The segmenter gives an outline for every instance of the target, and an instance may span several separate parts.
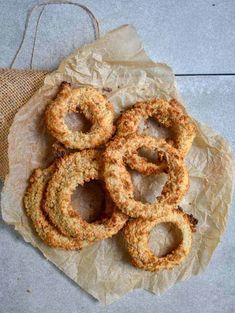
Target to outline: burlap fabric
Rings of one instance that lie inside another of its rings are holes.
[[[4,69],[0,69],[0,152],[0,179],[3,181],[8,172],[8,159],[7,155],[8,143],[7,136],[8,138],[9,129],[12,123],[14,116],[21,106],[22,107],[26,103],[41,86],[46,75],[48,71],[30,70]]]

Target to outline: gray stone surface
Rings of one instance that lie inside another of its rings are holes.
[[[226,313],[235,312],[235,217],[233,205],[227,227],[220,244],[216,250],[209,265],[204,273],[175,286],[160,297],[143,290],[134,291],[108,307],[103,307],[44,258],[41,253],[25,242],[12,228],[0,221],[0,313],[16,313],[93,312],[126,312],[189,313]],[[212,7],[213,1],[137,1],[91,1],[82,1],[93,9],[101,21],[103,32],[129,21],[135,24],[151,57],[171,64],[176,72],[234,72],[234,48],[232,44],[232,21],[230,13],[234,8],[234,1],[213,2],[217,5]],[[189,112],[196,118],[212,127],[228,139],[235,151],[234,133],[235,117],[235,76],[197,77],[177,77],[179,88],[188,106]],[[63,56],[71,51],[76,45],[79,28],[76,22],[74,10],[67,14],[68,9],[55,9],[53,15],[49,9],[44,16],[48,19],[39,38],[40,52],[44,56],[47,66],[54,67]],[[0,66],[8,66],[12,56],[19,42],[26,11],[35,1],[28,0],[16,1],[0,1]],[[22,51],[18,64],[19,67],[27,67],[30,39]],[[38,55],[35,58],[35,67],[43,67],[43,58]],[[92,32],[86,31],[82,43],[92,39]],[[76,27],[72,35],[73,28],[68,22],[71,13]],[[64,38],[73,45],[65,48],[63,42]],[[87,22],[85,15],[81,15],[83,23]],[[61,34],[61,38],[54,32],[58,29]],[[205,34],[205,29],[210,29],[209,35]],[[47,48],[52,39],[53,47]],[[57,14],[61,18],[51,16]],[[189,40],[193,32],[193,40]]]
[[[157,0],[149,0],[145,1],[139,0],[87,0],[79,2],[87,5],[95,14],[100,22],[101,29],[103,33],[122,24],[132,23],[138,30],[148,54],[155,60],[167,63],[173,67],[176,73],[228,73],[235,72],[235,18],[235,5],[233,0],[220,1],[216,0]],[[91,26],[87,24],[89,20],[85,13],[78,8],[67,6],[58,6],[53,5],[45,9],[39,28],[37,44],[37,51],[35,55],[35,66],[42,68],[53,67],[58,64],[59,60],[75,48],[92,39]],[[0,0],[0,19],[1,23],[0,40],[0,67],[8,66],[20,41],[27,11],[33,4],[39,2],[35,0]],[[29,52],[32,45],[32,39],[36,18],[40,11],[36,11],[32,19],[26,41],[16,66],[21,67],[27,67],[29,58]]]

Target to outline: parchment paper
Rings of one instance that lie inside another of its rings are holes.
[[[180,98],[176,88],[173,72],[167,65],[155,63],[147,57],[135,30],[132,26],[125,25],[108,33],[101,39],[78,50],[62,62],[58,70],[47,76],[44,85],[16,115],[9,136],[9,151],[10,173],[6,180],[2,196],[2,212],[4,220],[8,223],[14,225],[15,229],[20,232],[26,241],[39,248],[45,256],[84,289],[104,304],[108,304],[116,300],[129,291],[138,288],[147,289],[157,294],[161,294],[176,283],[201,272],[207,265],[215,248],[218,244],[226,224],[232,192],[232,158],[229,146],[222,137],[206,126],[197,122],[198,132],[195,140],[186,160],[190,176],[190,189],[181,204],[184,210],[193,214],[199,221],[197,232],[194,236],[192,251],[184,263],[170,271],[163,270],[157,273],[149,273],[135,268],[130,264],[128,256],[124,248],[121,233],[109,240],[102,241],[80,252],[66,252],[50,248],[42,243],[40,239],[36,236],[24,212],[22,205],[22,199],[27,183],[28,178],[34,168],[45,166],[49,163],[52,138],[48,136],[43,119],[43,112],[48,101],[55,95],[58,85],[64,80],[71,82],[76,86],[83,84],[90,84],[100,89],[109,87],[111,91],[106,93],[110,101],[114,104],[116,115],[139,100],[153,97]],[[137,191],[141,199],[151,201],[158,192],[165,177],[144,177],[134,174],[134,180]],[[174,231],[169,225],[158,227],[151,236],[151,245],[156,253],[162,254],[175,244]],[[150,125],[149,129],[151,133],[156,135],[155,126]],[[147,130],[146,125],[142,125],[143,130]]]

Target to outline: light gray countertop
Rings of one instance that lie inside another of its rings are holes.
[[[235,312],[235,214],[233,205],[227,227],[220,244],[216,250],[209,265],[204,273],[185,282],[176,285],[160,297],[143,290],[136,290],[107,307],[103,307],[44,258],[40,252],[25,242],[12,228],[0,221],[0,313],[13,313],[94,312],[152,312],[163,313],[174,312],[185,313],[190,312],[199,313],[226,313]],[[125,0],[80,1],[90,7],[100,21],[102,33],[123,24],[130,23],[134,24],[143,40],[147,52],[154,60],[167,63],[173,67],[175,73],[185,74],[200,73],[235,73],[235,36],[234,1],[202,0],[194,1],[134,0],[126,1]],[[234,152],[235,146],[234,132],[235,118],[235,76],[215,76],[177,77],[178,86],[192,116],[210,126],[229,140]],[[92,29],[87,27],[88,18],[79,9],[54,5],[44,11],[39,29],[34,65],[35,68],[54,68],[64,56],[71,52],[74,48],[92,40]],[[0,0],[0,67],[8,67],[21,39],[27,10],[38,1],[28,0]],[[31,33],[35,24],[36,13],[35,13],[24,45],[15,66],[27,69],[32,41]]]

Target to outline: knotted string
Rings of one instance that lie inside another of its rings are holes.
[[[50,0],[45,2],[34,5],[28,12],[24,28],[22,39],[10,65],[10,68],[12,68],[16,60],[16,59],[20,52],[25,40],[27,31],[32,14],[34,10],[38,8],[42,8],[39,14],[37,21],[34,35],[33,44],[30,60],[30,69],[32,69],[33,61],[38,30],[41,18],[43,13],[46,6],[60,4],[64,4],[73,5],[81,8],[87,12],[91,19],[93,24],[94,30],[95,39],[99,39],[100,37],[100,32],[99,23],[93,12],[84,5],[72,1],[62,0]]]

